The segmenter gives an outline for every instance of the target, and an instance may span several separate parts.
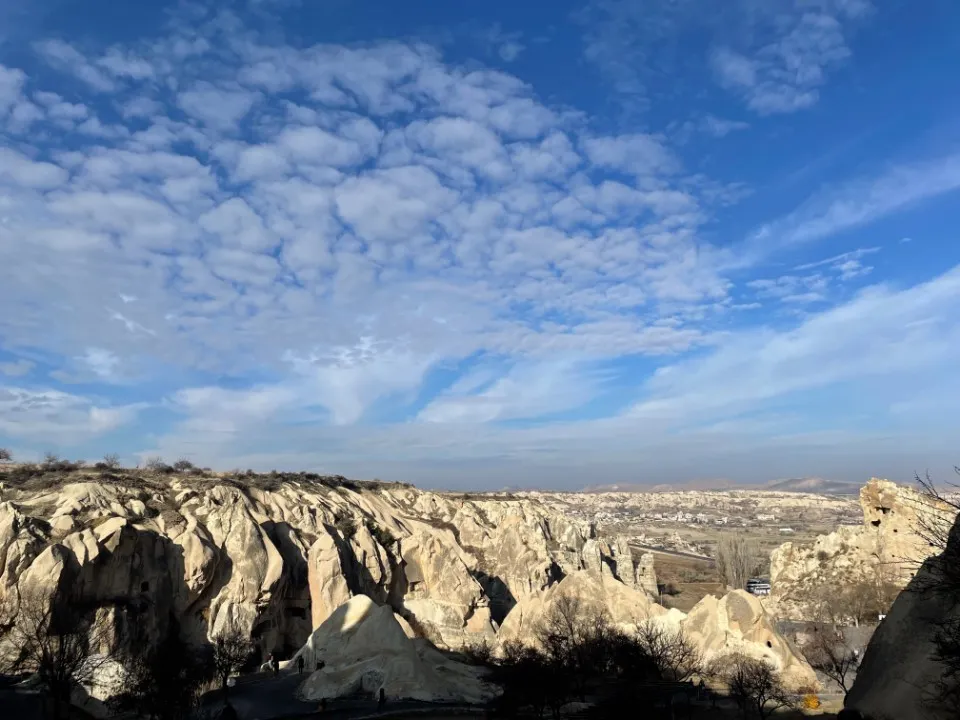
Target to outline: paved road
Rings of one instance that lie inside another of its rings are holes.
[[[631,546],[639,549],[661,554],[692,559],[707,562],[712,565],[715,564],[715,560],[710,557],[694,554],[677,551],[668,550],[640,544],[631,541]]]

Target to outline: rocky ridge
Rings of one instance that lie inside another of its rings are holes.
[[[758,603],[739,592],[721,600],[708,597],[688,616],[653,604],[656,580],[650,555],[635,561],[625,541],[600,539],[591,524],[569,520],[532,498],[461,498],[399,486],[308,476],[207,477],[79,471],[58,482],[7,483],[0,491],[0,626],[15,621],[22,588],[37,587],[69,597],[109,621],[119,642],[133,637],[146,643],[163,637],[173,622],[189,638],[200,642],[234,630],[252,639],[261,652],[287,657],[307,646],[315,631],[355,597],[364,596],[417,636],[447,648],[528,635],[531,624],[559,593],[569,591],[602,604],[614,621],[625,625],[648,616],[695,629],[706,652],[751,648],[792,672],[798,683],[813,676],[787,645],[779,641]]]

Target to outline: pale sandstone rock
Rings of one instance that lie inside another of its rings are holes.
[[[862,581],[872,583],[882,580],[897,588],[905,587],[918,566],[935,549],[916,531],[922,522],[952,522],[953,512],[947,507],[933,508],[917,491],[888,481],[873,478],[860,491],[860,503],[864,517],[863,526],[841,528],[835,532],[818,537],[812,544],[785,543],[771,553],[771,577],[772,593],[769,606],[778,617],[800,620],[810,618],[812,611],[809,594],[819,588],[836,588]]]
[[[308,559],[309,584],[312,603],[312,621],[314,627],[320,627],[334,611],[348,600],[351,595],[343,565],[337,539],[324,532],[310,548]]]
[[[298,690],[303,699],[312,701],[349,696],[361,691],[375,697],[382,688],[388,699],[411,699],[429,702],[458,702],[481,703],[495,696],[495,688],[484,682],[479,668],[453,661],[427,644],[408,636],[389,607],[377,605],[365,595],[357,595],[340,607],[315,631],[294,658],[303,656],[307,668],[316,668],[319,660],[325,663],[324,669],[313,671]]]
[[[304,482],[286,482],[270,491],[221,483],[194,485],[192,479],[172,477],[152,489],[86,481],[40,492],[8,491],[11,504],[0,505],[0,548],[6,547],[0,590],[21,582],[39,583],[53,591],[68,589],[88,602],[150,607],[141,621],[134,624],[121,612],[114,619],[120,637],[158,640],[172,618],[194,642],[236,629],[254,639],[263,653],[298,646],[341,605],[360,593],[404,616],[397,622],[406,636],[426,632],[439,644],[454,647],[497,638],[498,625],[516,604],[537,600],[567,575],[566,586],[590,596],[598,595],[620,615],[633,617],[636,606],[648,607],[647,593],[656,580],[650,563],[635,566],[624,540],[598,541],[594,526],[555,515],[537,500],[461,499],[405,488],[351,490]],[[351,518],[356,532],[347,539],[334,526],[337,518]],[[374,523],[397,540],[382,546],[371,529]],[[577,576],[587,564],[594,569],[597,585]],[[49,538],[39,519],[58,521]],[[651,607],[647,612],[662,615],[662,608]]]
[[[766,660],[782,673],[785,683],[793,689],[818,688],[818,682],[815,673],[776,630],[770,617],[757,597],[742,590],[734,590],[718,600],[713,596],[705,596],[680,623],[681,629],[702,652],[704,661],[708,663],[729,654],[740,653],[753,657]]]

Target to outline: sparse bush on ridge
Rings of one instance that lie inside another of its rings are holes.
[[[121,466],[119,454],[114,453],[109,453],[104,455],[102,461],[97,465],[102,465],[105,469],[114,470],[119,469]]]
[[[368,519],[365,524],[371,535],[381,546],[388,548],[396,542],[396,539],[390,531],[379,526],[379,524],[372,520]]]
[[[0,448],[0,462],[10,462],[13,460],[13,456],[11,452],[6,448]]]

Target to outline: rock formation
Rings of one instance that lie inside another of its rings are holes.
[[[687,615],[676,609],[668,610],[654,603],[643,593],[605,575],[583,570],[565,577],[562,581],[536,596],[529,597],[517,605],[507,617],[500,631],[500,641],[529,639],[538,624],[551,612],[560,598],[566,595],[577,599],[584,612],[599,610],[615,625],[628,632],[647,621],[661,624],[672,630],[680,630],[699,649],[704,661],[708,663],[736,652],[767,660],[782,673],[786,685],[796,689],[817,687],[818,682],[811,668],[777,632],[759,600],[745,591],[734,591],[719,599],[711,595],[705,596]]]
[[[352,695],[361,692],[376,696],[382,687],[387,699],[412,699],[429,702],[454,702],[481,703],[496,695],[496,688],[483,681],[481,669],[451,659],[425,640],[408,637],[400,621],[387,605],[378,605],[365,595],[357,595],[341,606],[311,634],[306,644],[293,658],[291,665],[302,655],[308,671],[312,671],[298,691],[302,699],[315,701]]]
[[[802,680],[803,668],[774,632],[756,601],[740,593],[721,600],[709,597],[688,616],[655,605],[656,579],[651,555],[636,562],[624,538],[598,538],[594,525],[557,515],[534,498],[464,497],[419,491],[408,486],[365,483],[312,475],[252,475],[117,473],[86,470],[55,478],[35,473],[0,486],[0,626],[16,618],[19,590],[32,585],[92,609],[111,626],[118,642],[157,642],[174,622],[189,639],[201,642],[232,631],[251,638],[264,657],[271,652],[282,658],[344,642],[343,662],[312,678],[303,691],[311,697],[381,680],[399,694],[412,692],[413,676],[402,674],[400,664],[412,663],[426,674],[441,658],[426,640],[444,649],[530,636],[532,626],[559,594],[567,592],[604,607],[615,622],[625,624],[652,616],[691,630],[707,655],[745,647],[775,660],[777,665]],[[461,681],[480,692],[458,666],[428,682],[430,697],[444,697],[449,683]],[[364,666],[358,655],[375,647],[377,636],[392,638],[387,658]],[[355,631],[338,636],[334,630],[342,617],[358,618]]]
[[[952,510],[944,506],[935,507],[915,490],[888,481],[873,478],[860,490],[860,503],[864,518],[861,526],[847,526],[819,537],[811,544],[784,543],[772,553],[770,569],[772,592],[768,606],[778,617],[797,620],[810,619],[817,593],[830,594],[842,589],[860,585],[870,594],[877,593],[875,605],[882,606],[889,603],[909,581],[920,565],[936,548],[917,530],[925,523],[952,520]]]
[[[944,720],[957,717],[958,678],[944,678],[946,667],[936,659],[935,638],[939,632],[960,620],[960,599],[956,585],[957,561],[960,556],[960,521],[949,534],[949,542],[943,554],[927,559],[903,592],[897,598],[888,614],[875,631],[867,648],[854,684],[845,701],[845,706],[859,710],[864,716],[873,720]],[[953,686],[953,703],[943,703],[940,683],[944,679]],[[948,576],[954,579],[952,587],[941,582],[944,568],[948,568]]]

